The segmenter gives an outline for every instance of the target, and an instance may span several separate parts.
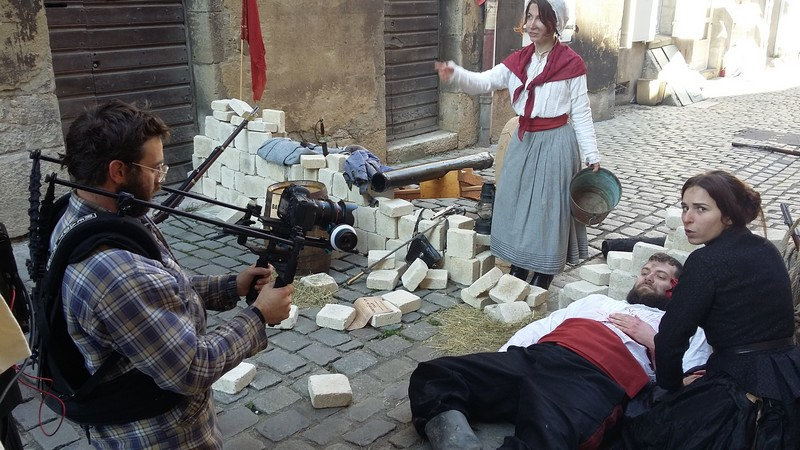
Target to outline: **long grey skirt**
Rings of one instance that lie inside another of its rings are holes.
[[[569,185],[573,175],[581,169],[580,153],[574,130],[569,123],[559,128],[536,132],[526,132],[521,142],[515,130],[506,152],[495,199],[491,231],[491,250],[493,254],[519,267],[545,274],[556,274],[562,271],[566,262],[573,264],[588,256],[588,246],[585,226],[575,221],[571,215],[569,197]]]

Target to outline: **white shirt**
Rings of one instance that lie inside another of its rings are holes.
[[[608,316],[614,313],[630,314],[639,318],[657,330],[665,311],[639,304],[630,304],[626,302],[612,299],[604,295],[593,294],[572,303],[565,308],[555,311],[545,318],[536,321],[526,326],[513,335],[506,344],[501,347],[499,351],[506,351],[509,346],[515,346],[526,347],[536,343],[545,335],[549,333],[566,320],[572,318],[581,318],[595,320],[605,325],[617,335],[651,379],[655,381],[655,374],[647,354],[646,348],[632,339],[607,320]],[[684,355],[683,362],[684,371],[706,363],[712,351],[706,340],[703,330],[700,327],[690,341],[690,345]]]
[[[565,114],[569,114],[584,161],[592,165],[600,160],[587,92],[586,74],[571,79],[547,82],[534,88],[535,93],[532,117],[552,118]],[[500,89],[507,88],[512,101],[512,107],[518,116],[524,115],[524,110],[528,95],[527,89],[523,89],[517,101],[513,101],[514,92],[522,83],[503,63],[499,64],[489,70],[480,73],[468,71],[449,60],[448,66],[453,68],[454,72],[450,82],[457,85],[464,92],[473,95],[491,92]],[[543,71],[549,52],[541,58],[534,52],[527,69],[528,84]]]

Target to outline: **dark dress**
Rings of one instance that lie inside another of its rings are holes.
[[[770,242],[742,227],[726,229],[719,237],[690,254],[655,339],[657,383],[668,390],[682,387],[681,359],[696,328],[702,327],[714,352],[708,361],[707,375],[687,387],[668,395],[650,411],[626,423],[623,433],[626,448],[750,448],[755,437],[755,448],[800,448],[800,351],[791,341],[794,331],[793,308],[790,284],[786,268],[777,250]]]

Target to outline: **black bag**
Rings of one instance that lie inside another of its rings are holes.
[[[409,244],[409,247],[405,259],[405,261],[409,264],[413,263],[416,259],[422,259],[426,264],[428,268],[433,268],[438,266],[442,259],[441,255],[438,251],[423,234],[418,233],[419,222],[420,222],[422,216],[421,211],[415,224],[414,232],[415,236]]]

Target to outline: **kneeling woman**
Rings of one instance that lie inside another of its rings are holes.
[[[658,385],[668,389],[679,389],[682,385],[681,357],[697,327],[703,327],[714,352],[708,362],[706,375],[668,396],[647,413],[627,422],[623,433],[626,448],[756,448],[765,449],[800,448],[800,352],[793,342],[794,326],[791,290],[787,270],[776,248],[767,240],[750,232],[746,225],[760,216],[765,227],[759,194],[734,176],[724,171],[712,171],[689,179],[682,188],[683,225],[689,242],[706,246],[693,252],[686,261],[680,282],[677,286],[655,339],[655,360]]]

